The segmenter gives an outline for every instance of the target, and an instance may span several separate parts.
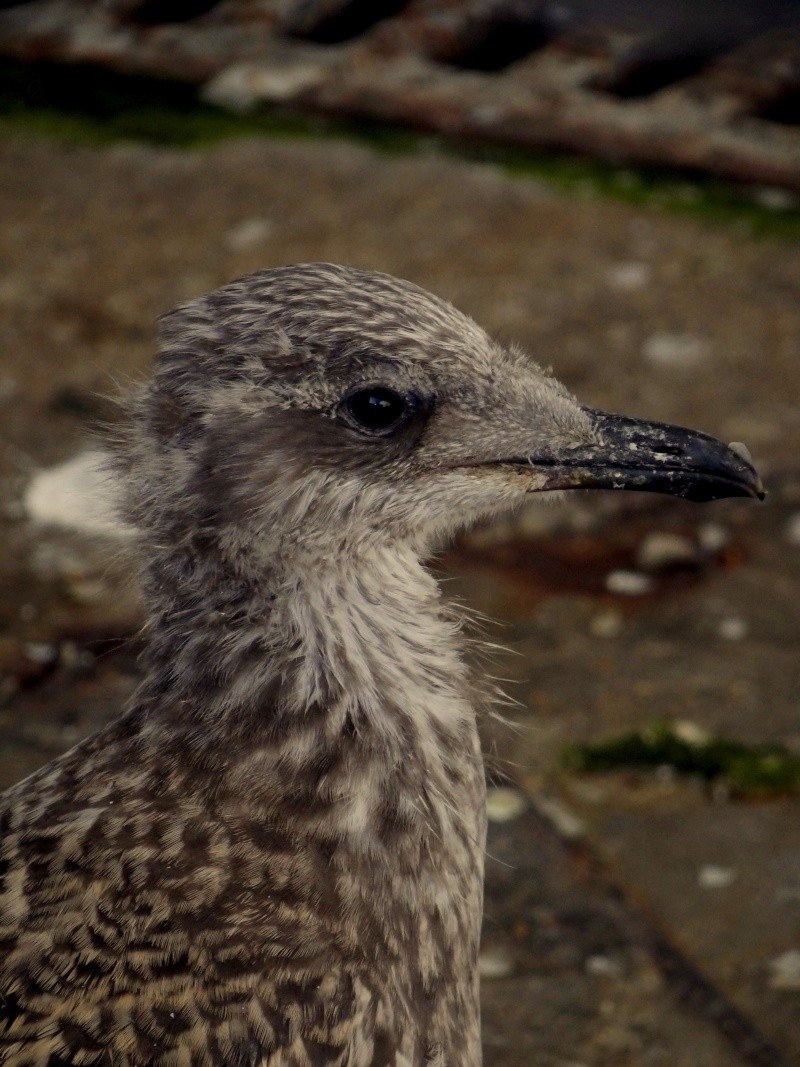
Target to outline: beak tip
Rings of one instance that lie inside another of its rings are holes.
[[[584,407],[600,434],[602,444],[579,455],[572,453],[562,464],[550,462],[550,475],[543,488],[599,488],[641,490],[664,493],[696,502],[707,502],[728,497],[746,497],[763,501],[767,493],[745,445],[737,442],[728,445],[705,434],[677,426],[634,419]]]

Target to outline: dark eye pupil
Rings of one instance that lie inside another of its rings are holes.
[[[372,431],[382,431],[390,428],[399,421],[406,412],[407,402],[403,396],[388,388],[376,386],[356,391],[347,399],[347,408],[352,419],[365,429]]]

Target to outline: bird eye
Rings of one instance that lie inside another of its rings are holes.
[[[376,385],[357,389],[346,396],[343,406],[350,422],[358,429],[374,435],[385,435],[400,425],[408,414],[416,410],[415,398],[401,394],[390,388]]]

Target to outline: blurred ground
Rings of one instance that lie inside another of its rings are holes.
[[[87,448],[87,424],[105,412],[97,398],[146,375],[158,313],[249,270],[288,261],[330,259],[401,274],[452,300],[501,338],[521,343],[591,405],[694,426],[749,445],[771,491],[766,506],[729,501],[703,507],[644,497],[581,496],[473,536],[438,563],[453,594],[503,623],[488,636],[513,650],[492,664],[521,706],[508,712],[518,730],[487,724],[486,737],[500,771],[522,791],[494,797],[487,896],[484,1000],[486,1067],[648,1065],[711,1067],[800,1063],[800,820],[797,794],[741,799],[691,777],[620,770],[593,778],[566,772],[559,755],[567,742],[608,738],[668,717],[751,744],[774,742],[800,753],[800,375],[800,247],[690,218],[557,193],[537,181],[423,152],[392,159],[343,141],[243,141],[195,151],[127,145],[91,149],[20,137],[4,139],[0,153],[2,360],[0,368],[0,466],[5,510],[0,533],[1,785],[9,784],[116,713],[135,683],[136,603],[125,542],[103,542],[29,522],[22,503],[32,477]]]

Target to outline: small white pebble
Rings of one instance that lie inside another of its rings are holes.
[[[98,604],[109,598],[109,589],[105,582],[100,579],[80,576],[69,582],[68,588],[71,598],[75,601],[82,604]]]
[[[784,538],[792,546],[800,547],[800,512],[796,512],[788,521],[784,529]]]
[[[702,888],[712,890],[727,888],[736,878],[736,871],[731,868],[722,866],[709,864],[700,868],[697,875],[698,885]]]
[[[752,191],[753,200],[761,207],[774,211],[785,211],[794,209],[800,204],[800,200],[796,194],[789,190],[777,187],[760,187]]]
[[[30,642],[24,645],[24,652],[27,659],[31,662],[40,665],[45,665],[55,663],[58,658],[58,650],[57,646],[51,643],[39,642]]]
[[[606,280],[610,287],[622,292],[631,292],[646,286],[651,279],[651,270],[648,264],[642,262],[633,261],[616,264],[606,272]]]
[[[513,532],[519,536],[534,538],[552,536],[564,522],[565,517],[562,511],[554,507],[546,501],[534,498],[515,517],[513,523]]]
[[[260,243],[270,236],[274,228],[273,224],[269,219],[261,218],[252,218],[243,221],[228,231],[223,238],[223,243],[226,248],[233,251],[237,251],[249,248]]]
[[[790,990],[800,990],[800,949],[791,949],[770,961],[769,965],[770,975],[770,986],[775,989]]]
[[[636,552],[636,564],[639,569],[651,574],[655,574],[674,566],[694,563],[697,559],[697,549],[693,542],[687,537],[670,532],[654,531],[647,534],[639,545]]]
[[[501,950],[490,950],[479,954],[479,972],[481,979],[494,980],[510,977],[514,970],[513,962],[509,955]]]
[[[610,572],[605,578],[605,586],[608,591],[620,595],[634,597],[646,595],[652,592],[655,587],[655,582],[650,576],[634,571],[620,569]]]
[[[526,809],[526,800],[519,791],[506,787],[496,787],[488,790],[486,806],[488,820],[495,823],[503,823],[511,821],[521,815]]]
[[[744,619],[737,617],[728,617],[720,621],[717,627],[718,635],[725,640],[734,642],[743,640],[747,636],[749,628],[747,623]]]
[[[731,537],[729,530],[720,524],[712,522],[708,522],[699,527],[697,534],[700,547],[706,552],[710,554],[718,553],[730,543]]]
[[[589,956],[585,962],[585,969],[588,974],[599,977],[604,977],[617,978],[622,977],[623,969],[619,961],[609,956],[600,954]]]
[[[695,367],[710,354],[710,343],[703,338],[688,334],[657,332],[648,337],[642,348],[642,354],[646,362],[654,366],[679,369]]]
[[[320,80],[320,64],[296,59],[283,62],[258,63],[246,62],[234,63],[224,68],[204,85],[201,94],[204,101],[242,114],[265,102],[278,102],[286,100]]]
[[[673,734],[680,740],[689,745],[701,746],[706,745],[712,740],[713,735],[703,727],[696,723],[690,720],[678,720],[673,723]]]
[[[69,671],[75,671],[90,668],[95,662],[95,657],[93,653],[87,649],[82,648],[73,641],[63,641],[59,648],[59,662],[60,666]]]
[[[470,109],[471,116],[475,121],[484,125],[491,126],[495,125],[502,116],[504,111],[499,107],[495,105],[486,105],[482,106],[477,106]]]
[[[593,616],[589,623],[589,629],[592,635],[601,638],[607,639],[616,637],[622,632],[623,626],[623,618],[620,612],[612,609],[610,610],[601,612]]]
[[[547,818],[563,838],[570,840],[576,840],[585,836],[586,830],[585,823],[565,805],[558,799],[541,794],[535,798],[535,805],[538,811]]]

